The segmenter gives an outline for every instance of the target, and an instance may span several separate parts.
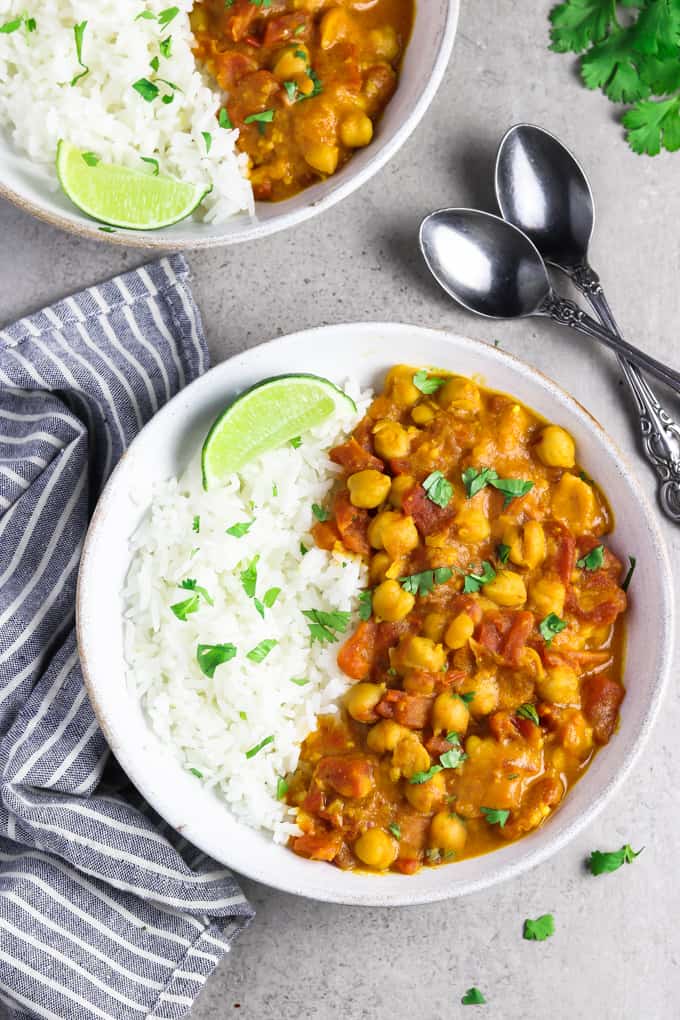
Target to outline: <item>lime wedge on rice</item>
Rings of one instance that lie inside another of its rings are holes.
[[[202,465],[203,485],[206,490],[218,484],[256,457],[287,442],[319,424],[334,413],[338,407],[349,406],[356,410],[356,405],[344,392],[328,380],[311,374],[293,374],[275,377],[262,381],[240,395],[218,418],[211,427],[202,449]]]
[[[108,225],[132,229],[147,230],[159,229],[177,223],[192,213],[211,189],[182,182],[172,178],[99,161],[90,153],[84,153],[66,141],[60,140],[57,148],[56,169],[62,188],[70,200],[86,214]]]

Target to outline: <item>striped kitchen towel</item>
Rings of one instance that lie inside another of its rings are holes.
[[[206,979],[253,913],[233,877],[166,826],[139,798],[111,758],[84,689],[73,626],[76,578],[84,535],[97,496],[115,463],[145,422],[177,391],[208,368],[208,355],[200,318],[188,285],[188,270],[182,256],[172,256],[88,290],[0,330],[0,1017],[49,1017],[55,1020],[135,1020],[184,1017]]]

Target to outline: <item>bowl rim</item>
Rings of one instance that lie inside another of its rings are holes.
[[[363,168],[353,173],[350,166],[346,179],[342,180],[321,199],[314,199],[315,184],[305,190],[310,197],[305,204],[290,212],[285,211],[286,200],[278,204],[283,211],[267,220],[259,221],[243,214],[244,227],[229,233],[209,235],[205,237],[174,237],[164,231],[172,228],[162,228],[156,233],[150,231],[110,233],[100,230],[100,223],[75,220],[45,208],[44,204],[29,199],[0,179],[0,196],[18,208],[40,220],[84,239],[144,250],[182,251],[215,248],[264,238],[300,224],[329,209],[353,193],[380,171],[405,143],[422,119],[438,91],[450,59],[457,30],[461,0],[446,0],[446,18],[432,72],[410,113],[390,138],[378,148]]]
[[[170,415],[173,403],[203,382],[208,375],[228,371],[227,366],[235,359],[268,346],[280,346],[324,332],[355,330],[379,333],[407,329],[417,334],[455,340],[477,350],[483,358],[501,361],[535,381],[553,399],[557,395],[596,433],[608,457],[619,466],[626,482],[633,492],[659,555],[656,574],[666,638],[660,653],[658,669],[650,685],[649,696],[636,736],[619,762],[616,773],[567,826],[551,835],[516,861],[499,863],[479,878],[469,879],[450,889],[443,881],[439,888],[409,893],[408,876],[404,876],[403,892],[380,897],[380,875],[370,876],[375,884],[375,894],[366,894],[365,888],[354,892],[315,885],[313,892],[280,878],[278,873],[261,869],[255,864],[244,867],[240,860],[238,873],[280,891],[325,902],[359,906],[408,906],[440,901],[474,893],[517,877],[544,862],[566,846],[600,814],[618,792],[642,754],[657,718],[669,680],[674,648],[675,614],[672,573],[667,546],[656,513],[636,477],[629,460],[595,417],[567,391],[547,375],[517,356],[485,341],[468,337],[442,327],[436,328],[399,322],[364,321],[312,327],[262,342],[217,364],[178,393],[160,409],[151,421]],[[109,744],[116,744],[116,757],[131,780],[146,799],[145,776],[136,766],[135,755],[117,745],[88,666],[83,621],[87,614],[83,608],[87,595],[87,574],[93,569],[91,547],[105,508],[115,491],[117,477],[127,456],[143,434],[143,428],[116,465],[99,498],[86,535],[78,573],[76,597],[76,632],[78,649],[85,686],[98,722]],[[206,853],[214,852],[193,822],[182,825],[181,835]],[[148,795],[148,801],[165,819],[159,797]],[[484,856],[492,857],[502,853],[502,849]]]

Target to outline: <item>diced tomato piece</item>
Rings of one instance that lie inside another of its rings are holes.
[[[545,567],[548,571],[553,570],[567,587],[571,581],[571,576],[575,567],[576,557],[576,544],[574,536],[564,524],[553,520],[546,526],[549,534],[551,554],[546,561]]]
[[[232,91],[240,80],[248,74],[255,72],[258,67],[257,61],[252,57],[243,53],[228,50],[216,57],[215,68],[215,76],[222,89],[228,93]]]
[[[315,779],[325,783],[342,796],[353,798],[362,798],[370,792],[374,785],[373,766],[371,761],[365,758],[345,756],[323,758],[319,763],[315,771]]]
[[[394,869],[405,875],[413,875],[419,870],[420,864],[418,858],[398,858],[393,865]]]
[[[623,686],[610,678],[605,674],[595,674],[585,679],[582,684],[582,705],[584,714],[592,726],[595,739],[600,743],[607,743],[615,728],[618,716],[618,711],[625,694]]]
[[[501,743],[505,743],[511,741],[516,741],[520,735],[518,727],[518,720],[511,712],[503,710],[493,713],[489,718],[489,728],[494,737]]]
[[[394,719],[397,723],[412,729],[423,729],[428,721],[434,696],[428,696],[408,693],[396,690],[388,690],[376,707],[376,713],[384,718]]]
[[[602,571],[586,572],[579,578],[579,582],[571,587],[568,592],[565,607],[578,618],[599,625],[609,625],[627,608],[627,595],[612,578],[609,573]]]
[[[430,817],[413,811],[404,810],[400,812],[397,821],[401,834],[401,846],[405,852],[404,856],[410,857],[413,850],[418,851],[423,849],[426,843],[430,825]]]
[[[332,550],[336,543],[340,541],[340,533],[335,523],[331,521],[316,522],[311,530],[313,536],[316,544],[320,548],[326,550]]]
[[[443,529],[456,513],[451,503],[445,508],[440,507],[429,499],[422,486],[418,484],[402,497],[402,506],[404,513],[412,517],[418,530],[422,535],[426,536]]]
[[[506,636],[503,648],[503,654],[506,661],[511,665],[515,666],[520,664],[522,654],[525,649],[528,638],[534,628],[534,617],[532,613],[527,611],[519,611],[514,614],[511,626]]]
[[[269,71],[260,69],[242,77],[239,82],[239,87],[229,101],[228,109],[232,122],[242,127],[245,118],[253,114],[261,112],[270,107],[272,98],[280,89],[279,83]],[[258,125],[249,125],[255,129]],[[250,7],[255,10],[258,8]]]
[[[602,565],[599,569],[600,573],[604,572],[610,576],[613,581],[618,583],[623,571],[623,567],[621,561],[606,547],[604,547]],[[577,559],[582,559],[595,548],[603,544],[601,538],[590,536],[580,536],[576,541],[576,553]]]
[[[324,808],[324,796],[322,790],[316,784],[311,786],[302,804],[303,809],[310,814],[317,814]]]
[[[434,758],[438,758],[442,754],[452,749],[454,745],[440,735],[435,735],[433,734],[424,741],[424,745],[429,754]]]
[[[478,599],[471,595],[463,594],[458,594],[450,601],[450,610],[453,617],[463,612],[468,614],[476,626],[481,622],[483,615],[483,610]]]
[[[383,621],[377,625],[376,644],[376,655],[382,655],[397,645],[402,636],[408,633],[412,626],[412,624],[408,618],[397,622],[391,622]]]
[[[347,490],[342,490],[334,498],[333,509],[337,527],[343,543],[349,551],[365,556],[370,555],[370,545],[368,539],[368,530],[370,519],[368,512],[364,509],[354,507],[351,502]]]
[[[342,842],[342,835],[336,832],[320,834],[308,834],[294,838],[292,844],[294,852],[303,857],[314,860],[331,862],[339,852]]]
[[[268,47],[284,42],[294,37],[299,41],[307,27],[307,16],[301,12],[294,12],[273,18],[268,21],[264,37],[264,45]]]
[[[377,625],[373,620],[360,622],[354,634],[347,639],[338,652],[337,661],[340,668],[346,675],[355,680],[364,680],[369,676],[375,660],[376,654],[375,648]]]
[[[226,34],[235,42],[242,40],[249,32],[250,26],[258,11],[257,6],[251,3],[250,0],[236,0],[231,9],[231,14],[226,23]]]
[[[480,625],[477,636],[477,640],[490,651],[500,656],[507,665],[514,666],[519,665],[522,653],[526,646],[527,640],[534,626],[534,618],[532,613],[527,611],[511,611],[509,612],[487,614]]]
[[[364,470],[371,469],[383,472],[384,465],[382,461],[376,457],[367,449],[359,443],[355,437],[351,436],[346,442],[332,449],[329,454],[331,460],[342,467],[348,475]]]

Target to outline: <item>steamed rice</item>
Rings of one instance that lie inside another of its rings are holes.
[[[324,505],[339,470],[328,458],[327,451],[361,419],[368,401],[348,387],[360,410],[339,410],[337,415],[303,436],[301,446],[276,449],[257,459],[219,490],[203,491],[196,460],[185,477],[157,484],[149,511],[132,540],[132,560],[125,592],[126,655],[129,681],[140,698],[156,735],[176,754],[186,768],[223,796],[232,812],[245,823],[271,831],[279,843],[298,832],[294,811],[277,799],[277,782],[296,767],[301,741],[316,727],[316,715],[334,711],[348,681],[336,663],[338,644],[312,643],[303,610],[356,611],[360,589],[365,586],[365,569],[358,559],[317,549],[309,532],[314,522],[312,504]],[[217,667],[213,679],[207,678],[196,663],[197,644],[236,644],[238,656]],[[211,607],[201,596],[199,610],[180,622],[169,608],[192,593],[177,586],[187,577],[206,589],[215,603]],[[282,591],[262,617],[242,585],[241,574],[258,556],[256,598],[275,587]],[[261,663],[251,662],[245,655],[265,639],[278,642]],[[251,527],[240,539],[226,533],[227,527],[251,521]],[[274,740],[248,759],[245,754],[272,735]],[[300,687],[292,679],[309,681]]]
[[[0,27],[20,17],[35,19],[35,30],[28,31],[25,20],[17,31],[0,33],[0,127],[6,131],[17,151],[28,156],[52,189],[59,187],[54,166],[58,140],[64,139],[83,150],[92,151],[104,161],[144,170],[141,156],[157,160],[161,172],[187,182],[213,187],[197,214],[208,221],[222,222],[241,210],[254,211],[252,190],[247,177],[247,156],[236,150],[237,131],[220,128],[216,119],[222,97],[198,68],[191,51],[193,40],[188,16],[193,0],[132,0],[34,0],[27,6],[25,0],[0,0]],[[131,85],[143,78],[157,81],[162,93],[173,94],[172,102],[146,101]],[[82,70],[77,61],[73,26],[85,21],[81,60],[90,70],[72,86],[73,77]],[[158,14],[178,8],[178,13],[165,25],[158,22]],[[159,49],[159,42],[172,36],[168,58]],[[211,143],[208,151],[202,132],[210,133]],[[174,90],[161,82],[161,78],[178,87]],[[159,60],[157,74],[149,62]],[[143,11],[155,16],[139,18]]]

